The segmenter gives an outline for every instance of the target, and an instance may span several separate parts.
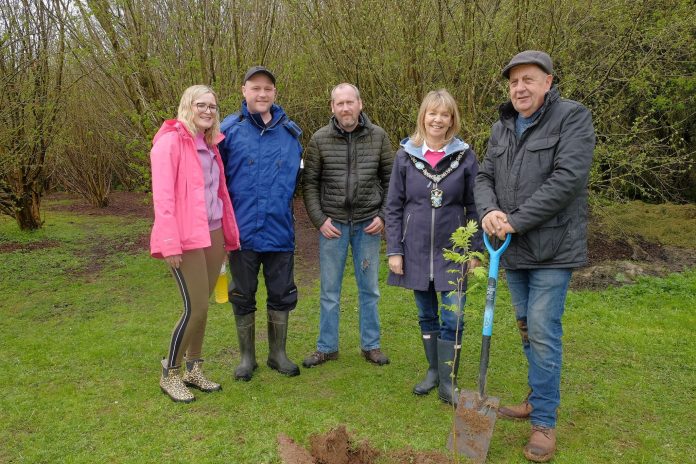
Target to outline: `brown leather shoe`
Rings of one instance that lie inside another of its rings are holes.
[[[373,363],[378,365],[382,365],[389,364],[389,360],[387,356],[382,352],[381,352],[380,348],[376,348],[369,350],[362,350],[362,353],[366,360]]]
[[[327,353],[316,351],[303,360],[303,366],[307,368],[315,367],[328,361],[338,359],[338,351]]]
[[[532,430],[530,438],[524,449],[524,456],[529,460],[535,462],[547,462],[553,458],[556,448],[556,432],[554,428],[548,428],[536,425],[532,425]]]
[[[508,419],[513,420],[528,420],[533,409],[531,405],[528,400],[532,392],[530,390],[525,398],[522,403],[514,405],[506,406],[499,407],[497,414],[500,418]]]

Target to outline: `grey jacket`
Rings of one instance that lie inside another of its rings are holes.
[[[329,124],[321,128],[313,134],[305,152],[303,180],[303,192],[305,205],[309,216],[315,227],[320,228],[328,217],[340,223],[359,222],[379,216],[384,220],[384,209],[393,159],[393,154],[389,140],[383,129],[371,123],[365,114],[361,113],[359,126],[351,133],[344,132],[332,117]]]
[[[507,214],[508,220],[516,232],[508,249],[502,256],[501,265],[507,269],[552,268],[574,268],[587,264],[587,184],[595,143],[595,135],[589,110],[577,102],[561,98],[557,89],[554,85],[546,95],[539,117],[518,139],[515,133],[515,121],[517,114],[510,101],[500,106],[500,120],[493,125],[486,155],[480,167],[475,186],[476,205],[481,219],[490,211],[500,210]]]
[[[403,255],[403,275],[389,273],[388,284],[416,290],[427,291],[432,280],[435,291],[450,291],[456,288],[449,282],[457,279],[449,270],[456,270],[457,265],[444,259],[443,248],[452,248],[451,235],[456,229],[471,220],[478,221],[474,200],[473,186],[478,167],[476,156],[466,143],[455,137],[444,149],[445,155],[435,168],[431,168],[423,156],[421,146],[416,146],[408,139],[401,142],[402,147],[396,154],[388,192],[386,224],[387,255]],[[438,189],[442,190],[442,205],[436,209],[431,206],[431,191],[434,185],[414,164],[409,155],[413,156],[430,174],[441,174],[449,168],[455,166],[449,174],[438,183]],[[472,238],[471,249],[478,251],[482,249],[482,239],[480,231]]]

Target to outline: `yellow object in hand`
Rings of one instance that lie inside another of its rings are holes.
[[[214,289],[216,303],[221,304],[228,302],[228,282],[225,264],[223,262],[219,276]]]

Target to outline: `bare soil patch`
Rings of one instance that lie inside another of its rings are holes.
[[[596,226],[598,220],[591,218],[588,242],[589,254],[589,266],[575,271],[571,284],[572,289],[599,289],[631,283],[641,276],[661,276],[675,272],[681,272],[696,266],[696,249],[665,246],[635,234],[609,235]],[[148,194],[133,192],[113,192],[110,197],[110,205],[104,208],[96,208],[75,195],[64,193],[52,193],[48,200],[70,200],[49,205],[51,209],[95,216],[109,215],[126,217],[153,218],[151,199]],[[296,251],[295,255],[296,279],[298,287],[312,286],[319,275],[319,239],[318,232],[309,219],[301,197],[295,197],[294,204]],[[98,257],[112,252],[147,253],[149,237],[145,234],[129,243],[99,243],[89,247],[84,252]],[[0,243],[0,253],[20,250],[25,251],[50,246],[58,246],[54,241],[43,241],[29,244],[10,242]],[[99,267],[97,258],[94,266]]]
[[[407,449],[385,454],[381,453],[364,440],[359,442],[354,441],[344,426],[340,425],[325,434],[316,434],[309,437],[311,452],[296,443],[290,438],[280,433],[277,439],[280,458],[283,464],[375,464],[380,457],[382,462],[397,464],[407,463],[412,464],[448,464],[452,462],[450,457],[444,454],[430,451],[426,452],[418,452],[414,450]]]
[[[589,265],[574,272],[571,284],[572,289],[587,289],[596,290],[630,283],[642,276],[662,276],[676,272],[682,272],[696,266],[696,249],[667,246],[646,239],[639,235],[631,235],[627,234],[612,237],[591,227],[588,233],[588,243]]]
[[[135,192],[119,192],[111,193],[109,205],[104,208],[98,208],[91,205],[85,200],[75,195],[62,192],[54,193],[49,196],[48,200],[69,200],[69,202],[56,203],[48,207],[54,210],[94,216],[112,216],[135,217],[153,219],[154,215],[151,198],[148,194]],[[297,286],[304,287],[313,285],[319,274],[319,253],[318,232],[309,219],[301,197],[295,197],[294,202],[296,252],[295,258],[296,276]],[[112,252],[130,252],[134,253],[147,252],[149,245],[149,235],[145,234],[133,242],[125,243],[105,243],[100,246],[92,247],[84,252],[97,256]],[[94,272],[94,268],[85,272]]]
[[[316,464],[316,462],[312,455],[304,448],[296,443],[289,437],[283,434],[279,434],[277,438],[279,454],[282,462],[284,463],[301,464]]]
[[[88,276],[94,280],[108,261],[110,255],[114,253],[123,253],[130,254],[149,253],[149,234],[143,234],[130,241],[108,240],[94,240],[87,246],[75,252],[76,255],[85,258],[88,264],[84,267],[74,268],[67,271],[70,275],[77,276]]]
[[[303,287],[311,286],[319,276],[319,233],[310,220],[307,214],[302,198],[295,196],[294,203],[295,229],[295,239],[296,243],[295,254],[295,265],[297,270],[296,281],[298,286]]]
[[[131,192],[113,192],[110,197],[109,206],[102,208],[94,207],[81,197],[63,192],[52,193],[48,198],[47,210],[63,211],[90,216],[113,216],[127,218],[154,218],[150,197],[146,194]],[[69,274],[75,276],[88,276],[92,279],[96,278],[97,274],[104,266],[110,254],[117,253],[126,253],[130,254],[147,253],[149,249],[149,232],[125,241],[112,239],[107,240],[88,233],[90,237],[85,246],[74,252],[79,256],[85,258],[86,266],[67,270]],[[0,253],[15,251],[29,251],[37,249],[60,246],[60,242],[52,240],[45,240],[26,244],[19,244],[14,242],[0,243]],[[87,233],[91,228],[88,223],[86,227]]]
[[[29,252],[31,251],[60,246],[60,242],[53,240],[42,240],[33,242],[25,243],[10,241],[4,242],[0,242],[0,253],[23,252]]]
[[[48,198],[50,200],[71,200],[66,203],[58,203],[50,206],[50,209],[57,211],[64,211],[93,216],[130,216],[144,218],[154,218],[154,213],[150,195],[146,193],[114,191],[109,196],[109,206],[102,208],[93,206],[84,199],[76,195],[63,192],[52,193]]]

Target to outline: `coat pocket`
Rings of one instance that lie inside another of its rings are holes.
[[[505,153],[507,147],[504,145],[491,145],[488,149],[488,153],[491,157],[496,158],[500,156],[504,153]]]
[[[487,155],[490,159],[495,175],[501,175],[502,177],[506,177],[507,165],[507,156],[504,156],[507,152],[508,147],[501,145],[492,145],[488,147]],[[496,191],[498,187],[496,184]],[[500,192],[495,192],[498,193],[500,196]]]
[[[527,141],[526,148],[530,156],[533,169],[544,174],[544,179],[553,169],[556,147],[559,140],[559,135],[555,135],[538,139]]]
[[[543,263],[551,260],[562,254],[566,253],[570,247],[572,243],[570,224],[571,222],[569,217],[563,217],[557,216],[552,219],[538,228],[529,231],[520,237],[520,246],[522,253],[524,259],[537,263]]]
[[[403,232],[401,241],[402,243],[405,241],[409,223],[411,218],[411,213],[408,213],[404,222],[403,228]]]
[[[358,202],[366,212],[374,209],[378,209],[381,207],[383,199],[383,189],[377,178],[372,182],[364,182],[359,185],[358,198]]]

